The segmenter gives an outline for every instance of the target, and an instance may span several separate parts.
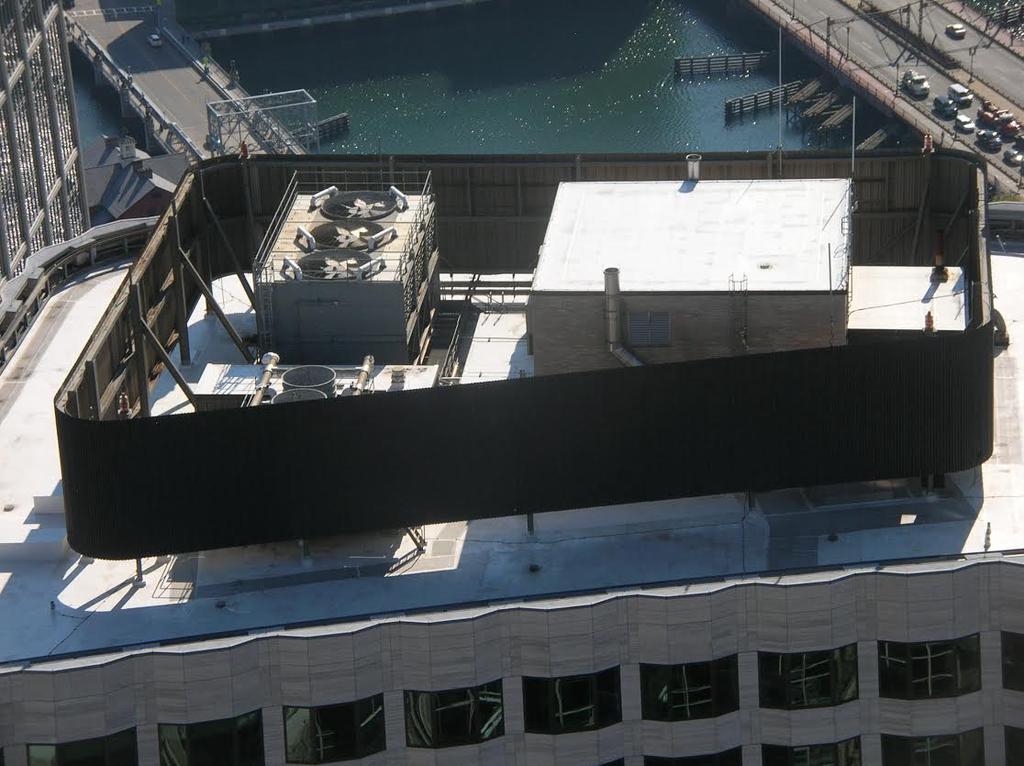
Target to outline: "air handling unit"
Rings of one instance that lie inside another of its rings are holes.
[[[261,350],[277,352],[287,364],[356,362],[369,353],[382,364],[402,364],[420,360],[429,341],[429,320],[438,301],[437,259],[434,206],[430,174],[413,172],[388,180],[376,172],[351,172],[336,174],[294,174],[253,264],[257,304],[257,319]]]

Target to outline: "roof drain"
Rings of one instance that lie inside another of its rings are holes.
[[[627,348],[622,343],[621,301],[619,283],[619,269],[614,267],[604,269],[605,311],[607,330],[607,338],[609,351],[625,366],[636,367],[645,364]]]

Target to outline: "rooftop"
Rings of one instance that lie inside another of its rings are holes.
[[[541,250],[533,286],[534,291],[602,291],[605,267],[619,267],[622,292],[724,291],[745,277],[748,291],[822,291],[844,289],[849,236],[850,183],[848,179],[646,182],[561,182]]]
[[[509,604],[551,605],[553,598],[571,594],[577,602],[642,588],[648,593],[721,588],[743,581],[773,582],[830,579],[876,568],[878,562],[938,556],[938,560],[911,565],[888,565],[895,571],[930,570],[961,566],[967,553],[989,557],[1024,549],[1024,511],[1017,499],[1024,494],[1024,441],[1018,426],[1024,382],[1017,374],[1018,345],[1002,351],[996,360],[996,452],[983,467],[952,476],[947,489],[926,495],[913,482],[889,481],[758,494],[754,510],[747,510],[741,496],[729,495],[540,514],[533,535],[520,516],[427,526],[425,552],[418,555],[409,539],[397,531],[310,541],[305,553],[296,542],[226,549],[144,559],[144,584],[133,583],[134,561],[112,562],[80,557],[61,546],[60,475],[54,434],[52,397],[119,282],[123,272],[107,272],[74,282],[53,297],[0,380],[0,455],[18,455],[19,470],[0,474],[0,507],[9,502],[16,507],[0,516],[0,662],[109,650],[128,645],[179,641],[211,634],[277,632],[294,623],[319,623],[301,631],[348,630],[382,619],[448,620],[457,610],[481,610]],[[507,309],[480,313],[469,338],[462,384],[530,373],[522,311]],[[236,361],[216,319],[199,308],[191,318],[194,365],[185,372],[199,379],[208,367]],[[1004,296],[1024,290],[1024,257],[993,256],[994,280]],[[235,277],[216,283],[214,293],[235,320],[252,319]],[[1009,300],[1000,305],[1012,338],[1024,321],[1024,305]],[[467,448],[491,450],[501,460],[500,435],[468,433]],[[458,491],[457,455],[451,476],[437,478]],[[156,386],[167,397],[173,385],[164,376]],[[1016,552],[1006,559],[1024,562]]]
[[[945,282],[933,280],[932,267],[892,266],[855,266],[851,268],[848,330],[920,330],[924,327],[926,314],[931,311],[936,331],[965,331],[968,321],[967,300],[963,271],[957,267],[947,268],[948,277]]]

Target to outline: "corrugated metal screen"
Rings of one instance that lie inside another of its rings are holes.
[[[664,346],[670,343],[671,337],[670,314],[666,312],[636,312],[630,311],[627,316],[628,340],[630,345],[636,347]]]

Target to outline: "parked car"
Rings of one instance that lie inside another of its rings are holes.
[[[150,46],[155,48],[162,47],[163,41],[161,35],[157,32],[153,32],[148,35],[148,43]]]
[[[951,119],[957,116],[958,111],[956,103],[950,98],[942,96],[936,96],[933,101],[933,110],[940,116],[944,118]]]
[[[1000,124],[999,131],[1003,139],[1010,141],[1015,140],[1021,132],[1021,125],[1014,120]]]
[[[1001,146],[1001,141],[998,134],[995,130],[986,129],[976,131],[976,139],[978,143],[984,150],[991,151],[997,151]]]
[[[965,25],[960,23],[953,23],[945,26],[945,32],[950,38],[960,40],[964,39],[967,31]]]
[[[958,131],[964,133],[969,134],[975,132],[975,123],[966,115],[958,114],[955,119],[955,126]]]
[[[973,94],[964,86],[957,83],[949,85],[948,92],[949,97],[960,108],[970,107],[973,102]]]
[[[902,76],[902,86],[910,95],[916,98],[926,98],[930,91],[930,85],[925,76],[918,73],[914,70],[909,70]]]
[[[1004,109],[996,111],[995,118],[997,123],[1001,125],[1015,120],[1015,116],[1011,111]]]
[[[1003,161],[1008,165],[1015,167],[1021,166],[1024,155],[1019,151],[1015,149],[1009,149],[1004,152]]]
[[[976,116],[976,120],[979,125],[990,127],[996,126],[997,124],[996,116],[994,112],[981,109],[979,109]]]

